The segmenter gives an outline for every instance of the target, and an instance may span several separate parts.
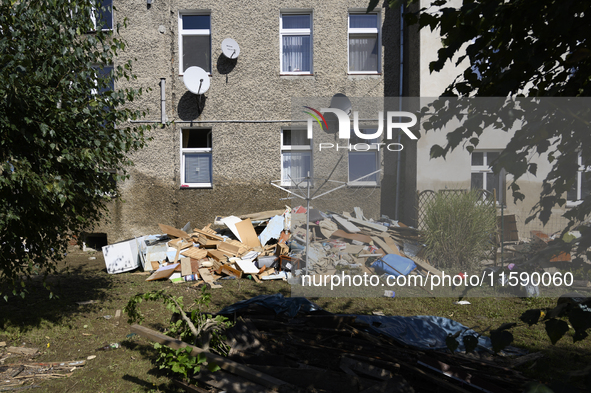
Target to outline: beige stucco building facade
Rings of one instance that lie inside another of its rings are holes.
[[[355,175],[350,163],[363,157],[353,157],[346,151],[324,155],[317,150],[320,143],[334,141],[334,135],[316,127],[311,145],[300,138],[306,122],[292,122],[292,99],[299,97],[329,98],[338,93],[351,97],[393,97],[401,95],[418,95],[418,34],[400,23],[400,11],[379,6],[372,17],[364,14],[368,1],[317,0],[259,1],[114,0],[113,25],[126,23],[127,27],[115,32],[127,41],[127,49],[118,57],[122,63],[131,58],[137,79],[118,81],[115,88],[131,87],[152,89],[129,105],[149,112],[144,121],[153,126],[147,146],[132,157],[135,165],[129,169],[130,178],[120,184],[122,197],[110,203],[110,218],[92,231],[107,234],[109,243],[158,231],[158,222],[182,228],[189,220],[194,228],[213,222],[215,216],[236,215],[281,208],[292,203],[287,192],[273,186],[269,182],[303,173],[305,165],[310,165],[313,177],[324,177],[339,163],[331,179],[347,182]],[[375,166],[383,171],[370,179],[373,183],[343,188],[328,199],[315,201],[317,206],[329,209],[347,209],[351,204],[362,203],[367,217],[394,216],[396,184],[398,178],[399,193],[414,192],[414,185],[402,187],[404,171],[413,171],[405,164],[412,149],[410,143],[398,160],[398,152],[381,151],[375,154]],[[210,87],[204,94],[193,94],[187,88],[183,79],[185,68],[197,64],[209,73]],[[222,53],[222,40],[232,38],[239,46],[239,57],[231,59]],[[396,171],[397,162],[403,167],[402,174]],[[366,171],[374,164],[367,164]]]

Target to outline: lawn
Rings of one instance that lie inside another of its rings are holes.
[[[200,292],[192,283],[173,284],[168,281],[146,282],[146,275],[127,273],[107,275],[102,253],[89,253],[72,246],[64,263],[59,264],[60,274],[47,278],[58,298],[51,299],[38,278],[33,281],[25,298],[12,297],[0,306],[0,341],[7,345],[0,347],[0,357],[5,365],[24,361],[23,356],[6,356],[8,346],[21,346],[39,348],[40,354],[33,361],[40,362],[83,360],[90,356],[97,356],[87,361],[86,365],[73,371],[70,377],[36,382],[38,392],[177,392],[168,376],[153,363],[155,353],[150,342],[136,336],[130,336],[130,327],[122,310],[132,295],[152,290],[165,289],[171,294],[184,297],[184,305],[190,305]],[[470,305],[454,305],[451,298],[382,298],[324,298],[310,299],[326,310],[335,313],[370,314],[378,310],[387,315],[433,315],[451,318],[478,331],[497,327],[505,322],[516,322],[523,311],[533,308],[554,307],[556,298],[468,298]],[[562,380],[581,387],[584,377],[570,377],[571,372],[585,369],[591,362],[591,339],[572,344],[572,330],[553,347],[544,330],[544,323],[530,327],[521,324],[512,330],[515,338],[514,345],[533,352],[542,351],[545,357],[520,367],[525,375],[546,382]],[[212,290],[212,301],[206,311],[215,312],[228,305],[257,295],[279,293],[290,296],[290,285],[281,281],[256,283],[246,279],[236,280],[220,280],[223,288]],[[154,329],[162,329],[168,325],[171,315],[162,305],[155,303],[142,303],[141,310],[146,317],[144,325]],[[103,350],[116,342],[120,348]],[[122,317],[115,317],[120,309]]]

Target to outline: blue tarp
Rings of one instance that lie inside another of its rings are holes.
[[[375,261],[371,266],[376,269],[376,273],[381,274],[385,273],[389,275],[397,277],[401,274],[405,276],[409,274],[412,270],[416,268],[416,264],[411,259],[395,254],[388,254],[383,257]]]
[[[456,321],[447,318],[434,316],[415,316],[411,317],[395,316],[385,316],[338,314],[357,317],[355,321],[369,325],[368,332],[378,335],[382,334],[388,336],[401,343],[420,350],[448,350],[445,340],[448,335],[461,332],[457,340],[460,344],[457,351],[464,351],[463,340],[464,335],[477,335],[474,331]],[[285,314],[293,319],[299,312],[306,313],[323,310],[319,306],[305,298],[299,297],[285,298],[281,293],[272,295],[261,295],[236,303],[221,310],[218,314],[226,315],[231,314],[251,304],[256,304],[272,310],[277,314]],[[485,350],[492,351],[492,345],[489,337],[482,336],[478,338],[479,343],[476,351]],[[503,352],[522,355],[526,353],[516,348],[508,347]]]

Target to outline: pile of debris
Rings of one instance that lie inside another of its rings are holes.
[[[475,352],[466,353],[461,344],[453,355],[445,347],[448,332],[475,333],[464,326],[447,318],[429,317],[393,317],[331,314],[304,298],[285,298],[279,294],[258,296],[225,308],[218,313],[236,321],[235,326],[225,332],[231,350],[227,358],[211,353],[142,326],[132,325],[132,332],[175,349],[188,346],[192,348],[192,355],[204,354],[208,362],[217,364],[222,370],[211,373],[203,369],[192,378],[203,387],[175,381],[188,392],[224,391],[233,392],[337,392],[341,393],[414,392],[491,392],[498,393],[521,392],[529,380],[513,368],[539,357],[540,353],[512,358],[495,355],[490,348],[490,339],[481,336]]]
[[[305,210],[302,206],[292,209],[269,211],[240,216],[217,217],[214,222],[202,228],[190,230],[190,222],[182,230],[159,223],[162,234],[141,237],[103,247],[103,253],[108,273],[117,273],[139,269],[151,274],[146,280],[168,279],[175,283],[189,281],[205,282],[212,288],[219,288],[219,279],[248,277],[258,282],[277,279],[289,281],[295,280],[302,274],[330,275],[344,271],[348,273],[391,274],[439,274],[439,271],[420,258],[419,252],[422,247],[418,230],[383,216],[380,221],[367,220],[359,208],[354,209],[354,217],[346,211],[342,214],[326,213],[316,209]],[[382,259],[389,254],[395,259]]]

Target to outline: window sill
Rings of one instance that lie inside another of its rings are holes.
[[[577,201],[567,201],[565,206],[568,208],[572,208],[577,206],[581,204],[583,201],[584,200],[579,200]]]
[[[373,187],[373,188],[381,186],[380,185],[380,184],[376,182],[349,182],[348,184],[347,182],[347,187]]]
[[[214,186],[210,183],[202,183],[200,184],[181,184],[180,189],[212,189],[213,187]]]
[[[307,77],[305,78],[315,77],[315,74],[311,73],[308,74],[304,73],[280,73],[280,77]]]

